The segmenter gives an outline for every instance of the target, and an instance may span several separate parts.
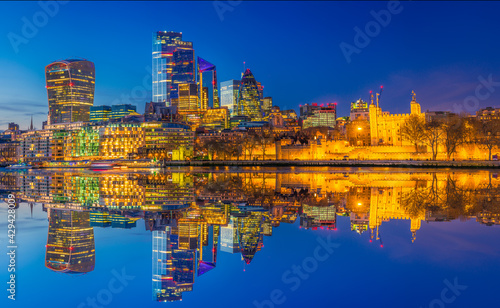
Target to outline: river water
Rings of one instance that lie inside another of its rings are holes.
[[[13,194],[16,202],[16,302],[9,300],[6,291],[0,302],[19,307],[260,307],[467,307],[498,306],[497,294],[500,272],[500,179],[495,171],[435,169],[343,168],[173,168],[166,170],[145,169],[95,172],[77,169],[10,171],[0,170],[2,251],[8,252],[8,226],[7,199]],[[9,257],[2,252],[0,264],[7,282]]]

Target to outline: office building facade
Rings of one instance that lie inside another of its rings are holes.
[[[225,107],[229,110],[231,117],[236,115],[238,95],[239,86],[241,81],[239,80],[228,80],[230,81],[221,82],[220,87],[220,97],[221,107]]]
[[[193,43],[182,41],[182,33],[167,31],[159,31],[154,33],[153,37],[152,66],[152,94],[153,102],[163,102],[166,106],[170,106],[171,92],[177,92],[177,84],[182,83],[189,83],[195,81],[195,68]]]
[[[84,121],[89,121],[90,111],[90,107],[93,106],[95,85],[95,68],[93,63],[89,61],[81,59],[69,59],[54,62],[46,66],[45,71],[49,110],[48,120],[50,124]]]

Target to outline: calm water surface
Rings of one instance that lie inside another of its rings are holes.
[[[41,307],[315,307],[497,307],[500,270],[500,182],[495,171],[331,168],[233,169],[174,168],[170,170],[138,170],[94,172],[86,170],[32,170],[28,172],[8,172],[0,170],[2,255],[0,262],[5,283],[7,279],[7,207],[5,201],[10,193],[15,194],[18,205],[16,216],[17,266],[16,302],[8,300],[6,290],[0,302],[2,306]]]

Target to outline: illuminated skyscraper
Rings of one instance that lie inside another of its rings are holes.
[[[250,117],[250,119],[254,121],[258,121],[262,119],[262,109],[261,88],[255,79],[255,78],[249,69],[246,69],[241,81],[239,88],[237,107],[237,115],[242,116],[242,115]]]
[[[199,81],[200,87],[208,89],[208,103],[201,106],[202,109],[215,108],[219,108],[220,106],[219,95],[218,97],[217,79],[216,66],[213,64],[199,57],[197,59],[198,65],[198,69]],[[201,102],[204,102],[203,98]]]
[[[229,111],[231,116],[236,115],[238,95],[238,91],[240,82],[240,80],[228,80],[230,81],[221,82],[220,88],[221,100],[221,107],[227,107]]]
[[[273,105],[272,101],[272,97],[265,97],[263,100],[263,110],[266,114],[271,112],[271,109]]]
[[[53,209],[49,209],[48,215],[49,221],[48,237],[47,240],[45,262],[46,267],[52,270],[65,273],[84,273],[92,271],[95,265],[95,249],[93,228],[90,225],[89,212],[82,212],[70,210]]]
[[[153,34],[152,71],[152,80],[153,84],[152,88],[153,102],[164,102],[166,106],[170,106],[171,91],[177,92],[177,84],[182,83],[189,83],[195,81],[194,68],[194,54],[193,43],[182,41],[182,33],[167,31],[159,31]]]
[[[90,109],[94,102],[95,76],[95,68],[93,63],[89,61],[81,59],[69,59],[54,62],[46,66],[45,70],[47,91],[49,108],[49,115],[48,119],[51,124],[84,121],[89,121]]]
[[[172,93],[171,100],[171,105],[176,106],[178,111],[194,110],[192,111],[199,109],[198,102],[198,92],[196,83],[182,83],[176,85],[176,92]]]

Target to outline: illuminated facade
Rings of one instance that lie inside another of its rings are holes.
[[[205,114],[201,125],[205,127],[208,127],[212,129],[220,130],[224,129],[229,128],[229,112],[227,108],[221,107],[223,108],[218,108],[208,109]]]
[[[89,121],[90,109],[94,102],[95,76],[95,70],[94,65],[91,61],[76,59],[69,59],[54,62],[46,66],[45,71],[49,110],[48,120],[50,124],[83,121]]]
[[[370,134],[371,142],[371,146],[384,145],[393,145],[397,146],[410,145],[412,144],[406,140],[402,140],[400,133],[400,128],[409,117],[414,114],[425,119],[425,113],[421,113],[421,106],[417,103],[415,94],[413,92],[411,104],[411,114],[389,114],[389,112],[383,112],[379,106],[378,93],[377,96],[376,105],[372,99],[369,108]]]
[[[110,119],[111,115],[111,106],[103,105],[99,105],[101,106],[92,106],[90,109],[90,121],[95,122],[107,121]]]
[[[45,266],[54,271],[71,274],[91,272],[94,268],[95,264],[95,249],[93,228],[90,225],[89,212],[82,212],[69,210],[55,209],[49,209],[48,215],[49,219],[49,226],[45,259]]]
[[[236,114],[239,116],[247,116],[253,121],[260,121],[262,118],[262,109],[261,90],[251,71],[247,68],[244,74],[240,83],[238,95],[237,110]]]
[[[20,142],[19,153],[21,160],[25,162],[34,161],[47,161],[52,159],[53,155],[53,132],[50,130],[41,130],[39,131],[31,131],[23,134]]]
[[[481,121],[500,120],[500,108],[496,108],[488,107],[478,110],[476,113],[476,117]]]
[[[122,104],[118,105],[112,105],[111,107],[111,111],[110,118],[112,119],[116,119],[124,117],[130,115],[135,115],[139,114],[136,111],[136,106],[128,104]]]
[[[198,81],[201,89],[207,88],[207,97],[208,98],[204,99],[204,91],[201,91],[200,99],[202,103],[201,105],[201,109],[205,110],[209,108],[219,108],[220,104],[218,90],[217,74],[215,65],[199,57],[198,58]]]
[[[100,150],[100,140],[99,127],[95,126],[87,126],[76,130],[72,130],[67,132],[64,137],[63,155],[62,159],[66,158],[79,159],[90,159],[99,156]]]
[[[199,102],[197,84],[195,83],[183,83],[181,84],[177,84],[177,92],[175,96],[171,98],[171,105],[176,106],[178,111],[196,111],[199,107]]]
[[[272,107],[273,107],[272,97],[264,97],[263,100],[263,112],[267,113],[266,114],[270,112]]]
[[[139,153],[143,156],[150,158],[172,160],[184,160],[187,158],[192,156],[194,147],[194,133],[188,125],[174,123],[154,122],[146,122],[141,125],[144,130],[144,142],[142,148],[139,149]]]
[[[328,103],[324,108],[322,104],[320,108],[314,110],[311,115],[306,118],[303,122],[303,128],[305,129],[311,127],[329,127],[333,128],[336,124],[336,103]]]
[[[228,80],[230,81],[221,82],[220,87],[220,93],[221,107],[227,107],[229,111],[231,116],[236,115],[237,107],[238,93],[240,82],[240,80]]]
[[[117,159],[119,158],[128,159],[137,154],[140,147],[145,145],[143,129],[139,124],[119,123],[111,123],[106,126],[101,127],[99,132],[100,138],[100,149],[99,154],[102,159]]]
[[[351,102],[350,115],[350,120],[364,119],[367,120],[369,119],[369,107],[367,102],[365,102],[360,98],[355,102]]]
[[[170,106],[171,91],[176,89],[177,83],[189,83],[195,81],[194,68],[194,51],[192,42],[182,41],[182,33],[167,31],[159,31],[153,34],[152,69],[152,88],[153,102],[164,102],[166,106]]]

